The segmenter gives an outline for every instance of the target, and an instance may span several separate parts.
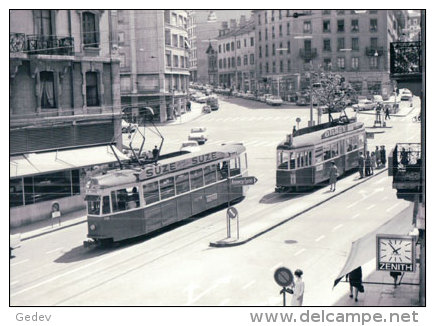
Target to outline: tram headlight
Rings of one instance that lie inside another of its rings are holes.
[[[90,230],[93,231],[95,231],[96,227],[94,224],[91,224],[90,226]]]

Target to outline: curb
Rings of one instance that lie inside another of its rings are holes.
[[[379,171],[375,174],[371,176],[365,178],[359,182],[321,201],[299,212],[264,230],[252,236],[241,241],[237,242],[226,243],[221,240],[214,242],[210,242],[209,245],[211,247],[217,247],[217,248],[238,246],[246,243],[274,229],[301,215],[309,211],[338,196],[359,185],[384,172],[388,170],[387,168],[383,168],[383,169]]]
[[[87,217],[86,219],[66,225],[55,228],[50,229],[43,232],[37,233],[31,235],[25,236],[25,233],[22,233],[21,236],[21,241],[24,241],[39,237],[56,231],[64,229],[69,227],[74,226],[87,222]],[[27,232],[27,234],[31,233],[33,232]]]

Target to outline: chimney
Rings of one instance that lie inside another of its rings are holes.
[[[230,22],[230,29],[233,30],[237,28],[237,23],[236,19],[231,19]]]
[[[245,15],[241,15],[240,19],[239,26],[242,27],[246,25],[246,17]]]

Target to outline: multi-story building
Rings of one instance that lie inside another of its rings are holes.
[[[144,106],[153,108],[155,120],[162,122],[172,119],[186,110],[187,96],[189,77],[189,55],[187,25],[187,10],[118,10],[118,24],[119,54],[121,58],[121,98],[123,108],[128,108],[125,112],[131,112],[134,118],[140,112],[139,108]]]
[[[218,30],[222,22],[240,17],[241,15],[250,16],[250,10],[217,10],[213,11],[207,10],[189,10],[188,29],[190,48],[190,65],[189,69],[191,74],[191,82],[209,83],[212,77],[209,75],[208,60],[208,55],[207,53],[210,43],[214,49],[216,46],[216,38],[218,34]]]
[[[421,41],[421,17],[420,12],[416,11],[412,11],[408,13],[407,28],[407,32],[408,40],[411,41]]]
[[[241,16],[240,23],[237,25],[236,19],[230,20],[230,25],[226,22],[222,22],[222,27],[219,31],[217,46],[218,74],[218,81],[220,85],[244,91],[254,91],[256,88],[255,63],[255,34],[253,21],[246,21],[245,16]]]
[[[405,26],[405,20],[406,12],[402,10],[254,10],[254,17],[257,45],[257,74],[259,85],[265,88],[280,85],[280,94],[290,97],[290,93],[307,87],[308,83],[305,77],[305,72],[323,70],[337,72],[344,76],[354,87],[358,93],[363,95],[374,94],[380,94],[387,96],[391,91],[392,87],[389,76],[389,63],[388,55],[390,42],[398,39],[401,31]]]
[[[116,156],[123,157],[116,147],[122,147],[119,66],[119,60],[113,52],[115,45],[113,37],[115,13],[107,10],[10,10],[10,111],[10,223],[12,227],[49,217],[55,201],[62,213],[85,207],[84,188],[87,176],[95,166],[116,162]]]

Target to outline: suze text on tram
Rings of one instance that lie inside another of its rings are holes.
[[[232,144],[219,146],[206,146],[199,151],[159,160],[157,165],[153,164],[133,168],[113,170],[104,175],[94,177],[88,182],[85,199],[87,204],[88,237],[99,243],[118,241],[143,235],[188,218],[204,211],[243,197],[245,192],[243,186],[229,186],[230,179],[247,175],[247,161],[246,148],[240,144]]]

